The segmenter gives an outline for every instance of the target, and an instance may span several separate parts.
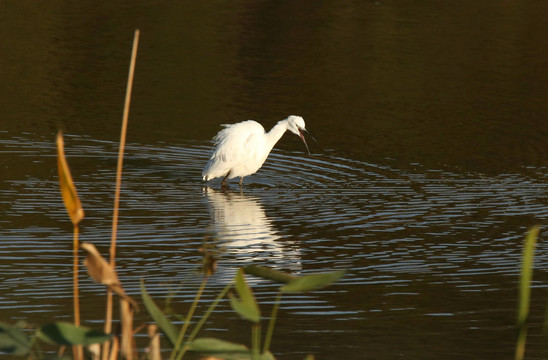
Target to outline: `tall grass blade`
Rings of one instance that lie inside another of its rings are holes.
[[[524,356],[527,330],[526,325],[526,321],[528,316],[530,305],[530,297],[534,259],[534,252],[539,232],[539,227],[537,226],[530,229],[526,237],[522,258],[522,262],[520,280],[520,294],[519,299],[517,324],[518,328],[518,338],[516,347],[515,360],[521,360]]]

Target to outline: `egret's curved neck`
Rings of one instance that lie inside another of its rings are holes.
[[[274,146],[279,140],[281,138],[288,128],[288,124],[287,120],[281,120],[267,133],[265,134],[266,142],[268,144],[270,151]]]

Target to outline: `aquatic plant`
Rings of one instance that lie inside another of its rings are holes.
[[[530,297],[534,259],[534,250],[536,245],[539,232],[539,227],[535,226],[527,233],[523,250],[519,288],[519,298],[517,324],[518,332],[515,355],[515,360],[522,360],[524,357],[527,333],[527,321],[530,305]]]
[[[341,278],[345,274],[343,270],[319,274],[306,275],[297,277],[286,273],[260,266],[250,265],[238,270],[232,282],[226,285],[196,324],[189,336],[185,336],[206,283],[208,276],[206,275],[196,295],[192,305],[179,331],[177,331],[176,327],[148,294],[144,282],[141,282],[141,295],[146,308],[149,313],[168,339],[172,347],[170,360],[180,360],[189,351],[195,352],[221,359],[245,359],[260,360],[275,359],[270,348],[281,297],[284,292],[306,292],[322,288],[331,284]],[[242,318],[251,322],[251,347],[215,338],[196,338],[197,334],[220,301],[227,293],[233,310]],[[263,345],[261,350],[261,314],[259,306],[251,289],[246,282],[244,273],[283,283],[280,287],[268,322],[268,326]],[[231,289],[235,290],[236,294],[229,293]]]
[[[80,221],[84,218],[84,212],[74,184],[70,170],[64,152],[64,143],[61,131],[57,135],[57,160],[60,188],[64,204],[73,225],[73,297],[74,325],[79,327],[80,323],[79,288],[78,276],[79,226]],[[79,345],[74,345],[75,360],[83,360],[83,348]]]

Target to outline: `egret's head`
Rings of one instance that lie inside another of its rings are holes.
[[[305,123],[303,118],[299,116],[292,115],[287,118],[288,124],[288,129],[295,134],[301,137],[302,137],[302,133],[301,135],[302,130],[305,130]]]
[[[312,137],[313,140],[316,141],[315,140],[308,132],[305,128],[305,123],[303,118],[299,116],[292,115],[287,118],[288,126],[288,130],[289,130],[300,137],[304,143],[306,147],[309,154],[310,154],[310,152],[305,139],[304,134],[305,133]]]

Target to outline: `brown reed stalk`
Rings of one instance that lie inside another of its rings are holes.
[[[74,321],[76,326],[80,326],[80,316],[79,293],[79,283],[78,279],[79,267],[78,263],[79,261],[78,253],[79,247],[79,229],[78,225],[74,225],[73,230],[74,235],[73,236],[73,286],[74,308]],[[73,351],[75,360],[83,360],[84,356],[83,347],[79,345],[73,345]]]
[[[130,103],[132,90],[136,59],[140,31],[136,28],[134,36],[132,51],[129,70],[125,101],[124,103],[123,120],[121,133],[116,176],[116,181],[114,205],[110,252],[110,263],[113,269],[115,268],[116,244],[119,206],[122,172],[123,159],[126,137]],[[110,334],[112,330],[112,291],[107,289],[107,305],[104,332]],[[110,344],[106,342],[103,347],[103,360],[107,360],[108,350]]]
[[[147,331],[150,341],[149,349],[149,353],[148,355],[150,360],[161,360],[161,356],[160,339],[158,331],[158,327],[154,324],[151,324],[147,326]]]
[[[57,150],[57,161],[60,187],[63,200],[66,209],[73,225],[73,284],[74,322],[76,326],[80,326],[79,286],[78,279],[78,260],[79,238],[79,223],[84,217],[84,212],[76,190],[66,158],[64,150],[64,143],[62,133],[63,132],[59,131],[56,138]],[[76,360],[83,360],[83,350],[82,346],[74,345],[73,350],[74,356]]]
[[[121,327],[121,333],[120,346],[121,352],[123,356],[126,360],[132,360],[134,357],[135,348],[134,344],[133,323],[133,315],[134,309],[132,305],[124,298],[120,298]]]

